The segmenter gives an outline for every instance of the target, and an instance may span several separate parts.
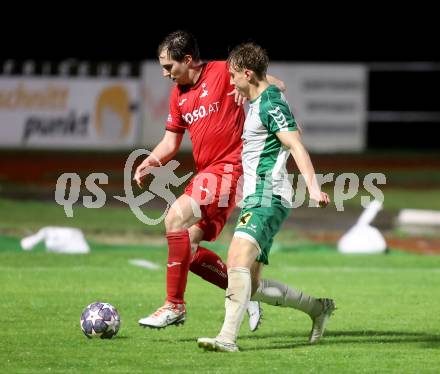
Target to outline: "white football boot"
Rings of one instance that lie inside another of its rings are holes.
[[[251,332],[255,332],[258,328],[261,322],[262,314],[262,310],[258,301],[249,301],[247,309],[247,311],[249,318],[248,322],[249,324],[249,328]]]
[[[214,338],[199,338],[197,341],[199,347],[205,350],[206,351],[229,352],[239,352],[239,348],[238,347],[235,343],[231,343],[223,342]]]
[[[323,307],[321,314],[313,318],[312,319],[313,323],[309,338],[309,344],[316,344],[320,339],[323,336],[326,326],[328,320],[336,308],[335,305],[334,300],[325,298],[323,299],[318,299],[321,303]]]
[[[185,320],[186,312],[184,304],[175,304],[168,301],[155,312],[149,316],[145,318],[140,319],[138,322],[140,326],[154,328],[159,329],[164,328],[171,325],[176,325],[184,324]]]

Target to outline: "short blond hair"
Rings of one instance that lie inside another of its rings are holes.
[[[230,53],[228,59],[228,63],[234,70],[238,71],[242,71],[246,69],[252,70],[256,75],[258,79],[263,79],[266,75],[269,59],[266,51],[260,46],[252,42],[246,42],[248,43],[243,43],[235,47]]]

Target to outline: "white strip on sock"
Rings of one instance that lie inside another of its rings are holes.
[[[278,282],[277,281],[265,279],[260,281],[260,285],[252,297],[252,301],[260,301],[267,304],[277,306],[294,308],[302,311],[313,317],[321,313],[322,305],[316,298],[305,294],[301,291]]]
[[[244,315],[246,309],[250,298],[251,288],[251,282],[250,271],[248,268],[240,267],[236,267],[228,269],[228,288],[226,289],[225,306],[225,317],[223,326],[217,338],[222,341],[231,343],[235,343],[237,338]]]

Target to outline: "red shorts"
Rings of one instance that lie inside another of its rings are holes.
[[[242,174],[241,166],[222,165],[217,167],[204,170],[193,177],[183,192],[189,196],[199,204],[200,208],[200,212],[194,212],[197,218],[197,213],[201,214],[202,219],[196,224],[205,232],[202,240],[209,241],[214,241],[218,236],[222,230],[226,222],[236,205],[237,185]]]

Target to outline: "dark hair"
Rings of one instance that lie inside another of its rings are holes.
[[[266,51],[260,46],[252,42],[249,42],[238,45],[230,52],[228,59],[228,64],[238,71],[241,71],[245,69],[249,69],[253,71],[259,79],[263,79],[266,74],[267,69],[269,61]]]
[[[171,33],[162,41],[158,48],[157,53],[158,58],[164,49],[167,49],[168,57],[179,62],[183,61],[185,55],[191,55],[194,61],[200,60],[200,53],[197,41],[194,36],[190,33],[186,31],[179,30]]]

